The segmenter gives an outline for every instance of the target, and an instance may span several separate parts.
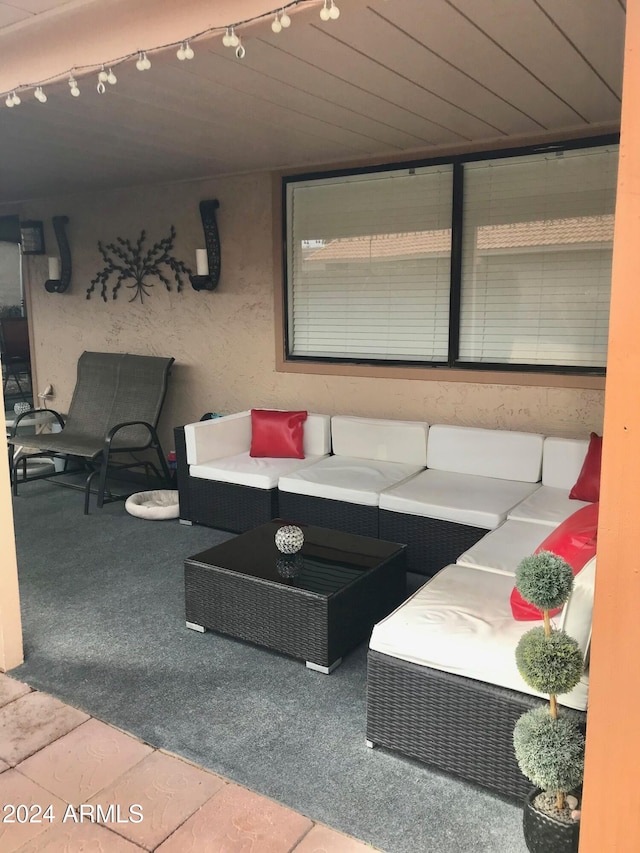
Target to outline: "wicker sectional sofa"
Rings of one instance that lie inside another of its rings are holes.
[[[586,503],[568,498],[579,475],[589,442],[502,430],[341,416],[310,415],[305,425],[305,460],[250,458],[250,412],[236,414],[175,429],[181,520],[241,532],[276,517],[407,543],[409,570],[430,580],[373,630],[368,656],[367,739],[370,745],[384,746],[512,798],[521,798],[530,786],[516,765],[511,744],[513,725],[520,714],[544,700],[527,690],[514,667],[514,648],[521,634],[535,623],[514,622],[508,602],[516,567],[555,528]],[[587,658],[590,635],[595,559],[579,574],[572,597],[557,621],[579,640]],[[588,683],[586,678],[564,702],[584,714]]]

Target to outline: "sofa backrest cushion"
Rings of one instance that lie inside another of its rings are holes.
[[[544,439],[542,474],[542,484],[548,486],[569,491],[577,481],[586,455],[589,444],[588,440],[571,439],[556,437],[548,437]]]
[[[381,419],[374,419],[346,416],[333,416],[331,423],[333,450],[335,455],[366,459],[412,464],[426,466],[428,425],[423,422],[410,422]]]
[[[189,465],[200,465],[216,460],[249,452],[251,443],[251,415],[249,410],[217,418],[185,425],[185,438],[187,453],[187,461]],[[331,453],[331,417],[327,415],[308,413],[304,426],[303,446],[304,456],[323,456]]]
[[[331,417],[328,415],[313,413],[308,413],[307,418],[304,424],[303,448],[305,457],[310,456],[323,456],[331,453]]]
[[[500,479],[534,483],[540,481],[544,436],[521,432],[446,425],[433,425],[429,431],[427,454],[427,468],[457,473],[490,477]]]
[[[597,556],[594,556],[584,567],[574,579],[574,586],[570,597],[564,609],[561,626],[569,635],[575,639],[586,657],[591,637],[596,567]]]

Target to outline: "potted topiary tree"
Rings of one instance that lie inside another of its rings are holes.
[[[557,696],[570,691],[578,684],[584,669],[583,655],[577,642],[562,630],[552,627],[549,612],[566,604],[573,586],[573,572],[569,563],[549,552],[543,551],[522,560],[517,570],[515,585],[521,596],[542,612],[544,624],[533,628],[521,637],[516,650],[516,660],[519,671],[526,683],[538,692],[549,694],[549,705],[536,708],[523,714],[516,723],[513,737],[515,754],[521,770],[536,787],[526,798],[523,821],[525,840],[530,853],[575,853],[578,849],[579,813],[574,795],[568,800],[567,795],[579,788],[583,777],[585,739],[581,715],[558,705]]]

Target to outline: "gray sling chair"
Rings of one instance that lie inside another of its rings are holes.
[[[20,482],[53,477],[68,473],[69,460],[73,459],[89,471],[84,486],[74,486],[85,490],[84,513],[88,514],[92,482],[97,477],[97,505],[99,509],[106,502],[127,496],[114,496],[106,487],[108,469],[144,468],[148,479],[150,470],[165,484],[170,483],[170,472],[156,432],[156,428],[166,393],[169,371],[175,359],[171,358],[85,351],[79,358],[76,385],[66,418],[51,409],[32,410],[17,417],[9,438],[9,455],[14,496],[18,494],[19,469],[23,468]],[[22,419],[33,415],[34,411],[50,413],[62,431],[17,438],[16,434]],[[39,474],[27,477],[27,460],[39,457],[61,458],[65,460],[64,470],[56,473]],[[113,460],[115,455],[141,452],[147,450],[156,451],[160,469],[145,459]],[[25,452],[16,455],[13,450],[18,443],[26,445]]]

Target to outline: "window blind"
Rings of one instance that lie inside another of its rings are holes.
[[[464,167],[463,240],[459,356],[460,361],[588,367],[601,367],[606,365],[613,233],[618,149],[612,146],[468,163]]]
[[[452,168],[450,164],[292,183],[287,184],[288,282],[288,346],[290,355],[341,358],[435,362],[446,362],[448,351],[448,327],[451,251]]]

